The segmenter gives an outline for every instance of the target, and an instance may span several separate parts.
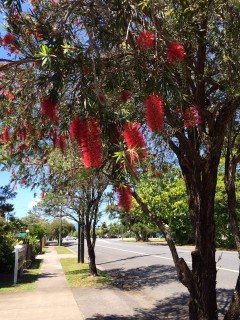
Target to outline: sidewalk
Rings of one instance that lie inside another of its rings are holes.
[[[80,311],[66,280],[59,261],[58,256],[53,247],[50,246],[45,254],[41,256],[44,260],[35,291],[14,293],[0,293],[0,319],[9,320],[68,320],[83,320],[84,317]]]

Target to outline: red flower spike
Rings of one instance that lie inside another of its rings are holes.
[[[11,34],[6,34],[2,39],[3,46],[4,46],[11,43],[13,40],[13,35]]]
[[[41,198],[43,199],[45,195],[44,191],[42,191],[41,194]]]
[[[20,184],[24,184],[26,179],[26,177],[24,177],[20,180]]]
[[[139,149],[141,150],[136,150],[136,161],[138,156],[142,159],[146,156],[144,148],[145,148],[145,143],[142,135],[140,131],[139,132],[140,125],[132,122],[130,122],[124,124],[123,129],[124,129],[122,134],[129,149]]]
[[[146,97],[145,106],[145,108],[146,122],[151,131],[158,131],[163,129],[163,115],[164,117],[163,110],[162,97],[157,95],[158,94],[153,93]]]
[[[71,122],[69,127],[70,137],[71,140],[75,140],[79,141],[80,140],[81,126],[81,122],[77,115],[76,114]]]
[[[41,103],[41,114],[47,118],[51,119],[53,122],[57,123],[58,121],[58,119],[56,115],[56,110],[57,106],[50,98],[46,97],[45,97]]]
[[[174,42],[170,43],[167,49],[167,58],[169,63],[171,64],[175,62],[176,60],[180,60],[179,61],[183,60],[185,54],[184,51],[182,44],[181,44],[178,42]]]
[[[186,128],[195,126],[201,124],[201,117],[199,116],[198,111],[196,106],[190,106],[189,108],[185,110],[182,116],[184,120],[184,125]]]
[[[97,168],[101,166],[102,162],[101,150],[100,131],[98,124],[95,117],[88,117],[83,121],[81,121],[81,127],[80,133],[79,146],[82,152],[82,161],[86,168],[95,167]]]
[[[61,135],[58,135],[56,139],[56,144],[59,149],[60,149],[63,153],[66,148],[65,136]]]
[[[6,142],[10,141],[10,133],[9,135],[10,128],[8,127],[4,127],[2,131],[2,139],[5,143]]]
[[[118,205],[124,209],[125,211],[129,211],[131,209],[132,203],[132,198],[131,191],[129,187],[130,186],[118,187],[118,186],[114,188],[114,190],[117,194],[118,198]]]
[[[146,30],[147,31],[140,32],[140,33],[137,38],[137,45],[139,48],[144,50],[149,48],[152,47],[154,40],[154,33],[150,31]]]

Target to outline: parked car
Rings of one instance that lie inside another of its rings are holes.
[[[63,239],[66,241],[78,240],[77,239],[77,237],[72,236],[68,236]]]

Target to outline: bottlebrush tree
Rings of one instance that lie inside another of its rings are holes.
[[[21,1],[2,1],[1,7],[6,17],[6,33],[2,34],[2,46],[8,56],[1,59],[1,107],[0,114],[3,134],[2,142],[12,158],[19,161],[26,156],[31,158],[38,154],[42,158],[45,151],[58,146],[63,151],[71,139],[79,153],[79,162],[83,165],[100,170],[106,161],[112,161],[114,168],[126,175],[122,165],[114,164],[114,153],[123,152],[130,172],[137,175],[135,155],[145,155],[144,144],[129,147],[129,138],[124,142],[122,132],[127,129],[125,123],[138,123],[144,131],[149,129],[148,135],[161,135],[176,155],[185,181],[189,199],[189,210],[196,247],[192,254],[192,271],[183,259],[179,257],[173,242],[161,219],[155,216],[132,188],[131,193],[139,203],[144,211],[158,226],[166,238],[172,253],[179,279],[188,289],[190,294],[189,312],[191,320],[202,319],[214,320],[218,318],[216,299],[216,279],[214,205],[218,166],[228,125],[239,107],[239,71],[240,61],[239,46],[240,8],[237,1],[229,0],[178,1],[174,0],[158,1],[127,1],[123,0],[107,2],[101,0],[91,1],[75,1],[71,0],[22,2]],[[225,319],[235,319],[239,317],[240,278],[238,278],[230,308],[226,312]],[[95,126],[87,126],[88,120],[94,118]],[[121,198],[121,203],[130,204]],[[27,131],[22,134],[23,125]],[[129,190],[127,180],[125,190]]]

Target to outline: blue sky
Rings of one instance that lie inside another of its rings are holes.
[[[40,193],[38,190],[32,191],[28,188],[24,188],[18,184],[15,190],[17,192],[17,196],[13,199],[8,201],[14,205],[15,213],[15,217],[18,218],[26,217],[28,212],[40,198]],[[1,173],[0,171],[0,186],[3,186],[9,184],[10,178],[10,173],[6,171],[2,171]],[[35,191],[37,195],[38,196],[34,198],[34,193]]]

